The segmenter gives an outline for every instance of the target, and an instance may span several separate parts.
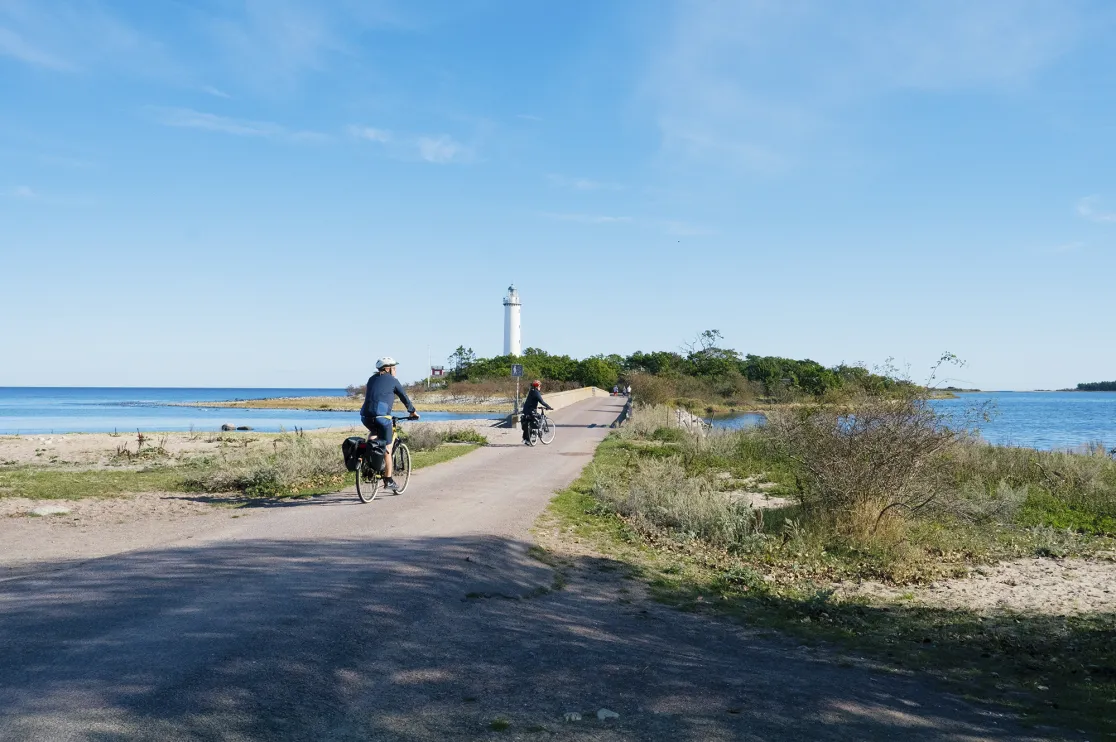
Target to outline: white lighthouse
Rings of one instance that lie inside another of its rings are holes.
[[[512,285],[503,301],[505,310],[504,347],[504,355],[517,356],[522,355],[521,336],[521,321],[520,312],[521,304],[517,289]]]

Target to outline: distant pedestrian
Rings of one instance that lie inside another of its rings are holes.
[[[613,389],[612,390],[612,396],[617,396],[619,393],[619,389],[618,385],[614,385]]]
[[[629,383],[626,387],[626,396],[630,397],[631,395],[631,387]]]

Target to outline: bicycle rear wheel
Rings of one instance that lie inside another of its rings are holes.
[[[540,419],[539,432],[539,439],[544,445],[549,444],[554,440],[555,434],[555,427],[553,422],[548,417],[544,416]]]
[[[365,463],[362,458],[358,463],[355,474],[357,494],[362,503],[370,503],[376,498],[377,492],[380,485],[380,478],[378,473],[366,476]]]
[[[396,494],[402,494],[408,486],[411,469],[411,457],[409,449],[406,444],[400,443],[395,448],[392,455],[393,471],[393,478],[398,486],[396,490]]]

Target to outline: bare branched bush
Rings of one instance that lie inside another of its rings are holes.
[[[800,466],[799,496],[804,507],[842,521],[867,521],[873,529],[880,527],[888,513],[902,517],[918,511],[932,503],[941,485],[941,469],[932,465],[958,441],[958,433],[945,425],[924,396],[912,394],[904,398],[861,397],[852,406],[811,406],[769,415],[768,429],[784,453]]]

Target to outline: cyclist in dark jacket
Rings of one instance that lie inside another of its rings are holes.
[[[419,418],[414,406],[396,376],[396,362],[390,355],[376,361],[378,373],[369,378],[366,387],[365,399],[360,412],[361,421],[370,432],[386,444],[384,483],[387,488],[397,489],[393,477],[392,447],[393,441],[392,410],[396,396],[402,401],[413,420]]]
[[[535,379],[531,384],[531,388],[522,406],[521,413],[521,422],[523,433],[523,439],[524,443],[529,443],[529,426],[530,422],[535,416],[540,405],[549,411],[554,409],[544,401],[541,395],[541,382]]]

